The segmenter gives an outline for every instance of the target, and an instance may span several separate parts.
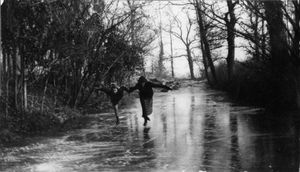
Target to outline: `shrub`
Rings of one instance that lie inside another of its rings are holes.
[[[244,62],[236,62],[234,68],[232,79],[231,81],[228,81],[227,72],[227,68],[226,63],[221,63],[216,67],[216,71],[219,84],[218,88],[226,91],[230,94],[232,98],[243,102],[249,104],[249,103],[255,105],[260,105],[264,106],[268,104],[270,96],[272,95],[272,88],[270,78],[270,73],[269,69],[265,66],[263,67],[258,64],[254,65],[249,61]]]

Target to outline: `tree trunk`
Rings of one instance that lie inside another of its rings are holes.
[[[190,76],[192,80],[195,80],[194,71],[193,59],[191,53],[190,47],[187,45],[186,48],[188,61],[190,73]]]
[[[207,58],[205,54],[205,52],[203,40],[201,40],[201,45],[202,57],[204,68],[205,76],[207,80],[209,85],[212,86],[213,86],[213,84],[210,79],[208,72],[208,69]]]
[[[6,127],[6,123],[8,112],[8,95],[7,97],[8,91],[8,80],[9,76],[8,78],[7,65],[7,56],[5,52],[6,51],[3,51],[3,55],[2,62],[3,67],[2,70],[3,70],[2,75],[3,77],[1,79],[1,83],[4,83],[3,86],[4,108],[4,119],[3,121],[4,125],[2,126]]]
[[[83,89],[83,84],[85,80],[85,76],[84,75],[81,79],[81,81],[77,84],[79,85],[78,92],[75,99],[75,107],[77,107],[83,98],[84,96],[82,89]]]
[[[297,69],[295,68],[295,64],[291,64],[291,58],[288,51],[288,47],[287,36],[285,30],[285,26],[283,20],[283,13],[281,8],[282,6],[282,1],[278,0],[272,1],[264,1],[264,5],[266,16],[266,20],[268,24],[267,26],[269,31],[270,39],[271,54],[272,78],[273,94],[274,104],[278,107],[284,107],[288,106],[290,108],[297,106],[296,104],[297,100],[297,82],[300,78],[297,78]]]
[[[300,63],[299,65],[300,57],[300,19],[300,4],[299,0],[295,1],[293,1],[295,11],[294,12],[294,18],[295,22],[293,26],[294,32],[294,37],[292,43],[292,55],[294,59],[295,62],[296,60],[296,80],[296,92],[297,90],[296,103],[297,107],[300,108]]]
[[[11,58],[12,58],[12,77],[14,82],[13,87],[14,87],[14,91],[12,92],[13,94],[13,106],[16,110],[20,109],[18,107],[18,85],[17,68],[17,48],[15,47],[14,46],[13,50]]]
[[[10,91],[9,87],[10,79],[8,77],[6,78],[5,89],[6,93],[5,98],[6,96],[5,101],[5,119],[7,119],[9,112],[9,105],[10,99],[9,101]]]
[[[214,83],[217,85],[217,83],[218,83],[214,65],[211,54],[210,46],[208,42],[207,35],[207,30],[205,27],[205,21],[202,14],[203,13],[201,5],[198,0],[196,0],[196,7],[198,23],[200,30],[201,45],[203,60],[205,60],[206,61],[208,65],[207,69],[210,68],[212,75]],[[207,78],[208,80],[209,82],[210,80],[211,79]],[[207,76],[209,78],[208,74],[206,74]],[[213,83],[210,84],[213,85]]]
[[[48,89],[49,75],[46,80],[43,92],[43,95],[41,105],[41,112],[45,111],[44,110],[44,106],[46,95],[47,89]]]
[[[57,107],[58,103],[57,96],[58,98],[59,90],[57,84],[57,82],[55,78],[53,79],[54,81],[53,80],[54,92],[54,106]]]
[[[253,26],[254,36],[255,49],[255,53],[254,54],[256,59],[260,59],[260,55],[259,48],[260,47],[259,42],[259,34],[258,30],[259,18],[257,14],[255,14],[251,9],[250,20],[253,22],[251,22]],[[258,7],[258,2],[256,1],[254,1],[254,6],[257,7]],[[254,16],[254,21],[252,20],[253,18]]]
[[[20,77],[21,83],[20,81],[21,85],[20,83],[21,91],[21,103],[22,111],[25,112],[27,111],[27,91],[26,74],[25,58],[24,53],[24,48],[21,44],[20,47],[19,55],[20,61]]]
[[[262,38],[261,47],[262,51],[262,55],[265,56],[267,55],[266,48],[267,48],[266,45],[266,41],[265,26],[265,19],[262,19],[262,27],[261,32]]]
[[[25,70],[24,84],[23,86],[24,98],[24,110],[27,111],[28,109],[28,99],[27,94],[28,96],[27,91],[27,75]]]
[[[294,25],[293,23],[294,36],[292,40],[292,55],[295,60],[298,61],[300,60],[300,45],[299,47],[300,41],[300,9],[300,2],[296,1],[293,1],[294,7]]]
[[[170,35],[170,44],[171,58],[170,56],[171,60],[171,70],[172,78],[176,77],[175,76],[174,72],[174,68],[173,53],[173,47],[172,34],[171,35],[172,31],[172,28],[170,23],[170,30],[169,35],[170,33],[169,37]]]
[[[231,34],[233,33],[229,33],[231,31],[228,31],[228,38],[227,36],[228,48],[228,54],[226,59],[227,63],[228,80],[231,81],[232,79],[234,64],[234,58],[235,50],[234,43],[235,45],[234,40],[234,35]]]
[[[164,67],[163,63],[164,55],[164,47],[163,42],[161,37],[160,42],[160,49],[158,63],[158,76],[161,77],[164,72]]]
[[[233,0],[227,0],[228,13],[227,13],[225,21],[226,21],[227,32],[227,36],[228,52],[226,60],[227,60],[228,76],[228,80],[231,81],[233,73],[234,64],[235,56],[235,32],[234,30],[236,22],[236,18],[234,13],[234,9],[235,5],[232,1]],[[228,17],[229,15],[229,19]]]
[[[299,80],[300,76],[300,68],[298,67],[296,72],[296,76],[295,80],[296,84],[296,103],[295,101],[296,105],[296,108],[300,109],[300,78]]]
[[[276,0],[272,1],[266,1],[264,2],[267,24],[270,36],[270,44],[271,48],[272,64],[273,66],[276,71],[281,70],[279,71],[283,71],[286,69],[279,67],[281,66],[285,67],[288,63],[289,62],[288,49],[287,37],[285,31],[285,26],[283,22],[283,14],[281,8],[282,2],[279,0]]]
[[[80,87],[80,77],[81,79],[80,74],[81,76],[80,71],[78,67],[78,65],[76,62],[75,65],[73,72],[73,79],[71,94],[71,100],[70,105],[71,107],[75,107],[76,100],[78,96]]]

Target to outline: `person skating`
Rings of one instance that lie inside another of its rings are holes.
[[[152,113],[153,105],[153,94],[154,96],[153,88],[163,88],[168,90],[172,90],[171,88],[165,85],[153,83],[149,81],[143,76],[142,76],[138,79],[138,83],[133,87],[130,87],[128,92],[130,93],[138,89],[139,91],[140,102],[142,107],[142,116],[144,119],[144,126],[148,125],[147,124],[147,121],[150,121],[150,119],[148,116]]]
[[[100,88],[96,88],[96,91],[100,90],[101,91],[105,92],[110,98],[114,111],[116,119],[116,123],[118,126],[119,122],[118,109],[118,104],[122,98],[124,94],[124,91],[128,91],[128,89],[124,86],[118,87],[117,84],[113,83],[112,83],[110,88],[107,88],[102,85],[101,86]]]

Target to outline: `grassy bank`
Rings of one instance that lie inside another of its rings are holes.
[[[36,93],[29,95],[28,108],[26,112],[19,112],[14,110],[13,108],[9,109],[10,113],[5,116],[1,114],[0,138],[0,145],[5,146],[13,146],[26,144],[26,142],[30,142],[30,138],[37,136],[53,135],[63,131],[65,131],[77,128],[82,128],[86,123],[87,118],[88,118],[86,114],[93,113],[106,112],[111,110],[110,105],[108,97],[103,94],[97,95],[92,96],[90,101],[83,107],[77,108],[71,108],[67,106],[61,104],[54,106],[54,100],[49,96],[43,101],[41,95]],[[1,107],[0,112],[4,115],[4,110],[3,106],[5,102],[1,101]],[[44,102],[43,107],[42,106],[41,102]]]
[[[23,113],[19,112],[15,112],[14,114],[9,114],[5,120],[5,124],[1,126],[0,131],[0,145],[16,145],[25,144],[28,138],[35,136],[46,135],[50,135],[64,130],[68,130],[75,127],[79,127],[84,118],[85,117],[81,115],[80,111],[66,107],[61,107],[54,110],[56,112],[44,112],[36,110],[34,111],[28,111]]]

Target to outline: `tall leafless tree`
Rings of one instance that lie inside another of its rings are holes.
[[[173,79],[175,77],[174,70],[174,58],[173,54],[174,56],[173,51],[173,44],[172,33],[171,35],[172,31],[172,25],[170,20],[169,32],[170,42],[170,51],[171,55],[170,53],[171,67],[171,74]]]
[[[167,32],[169,32],[173,35],[183,43],[185,47],[185,50],[186,54],[184,55],[187,59],[189,67],[191,80],[192,79],[195,79],[194,70],[194,62],[192,53],[194,46],[193,48],[193,44],[197,41],[197,37],[196,36],[192,37],[191,34],[192,28],[193,30],[194,23],[191,18],[187,11],[186,14],[188,21],[187,25],[185,25],[185,29],[181,21],[175,16],[174,18],[175,26],[176,30],[167,30]]]
[[[202,14],[206,12],[205,11],[202,6],[203,5],[201,0],[195,0],[195,7],[197,15],[197,19],[199,27],[199,30],[201,42],[201,46],[203,62],[205,70],[205,74],[208,81],[210,85],[218,84],[217,83],[217,78],[215,70],[215,67],[212,58],[211,51],[211,47],[208,40],[208,27],[207,29],[208,24],[206,22],[206,18],[204,14]],[[209,72],[209,68],[211,72],[213,79],[212,77],[213,82],[211,81],[208,72]]]
[[[243,38],[247,41],[248,41],[249,46],[245,47],[247,52],[253,56],[253,58],[256,62],[261,61],[261,62],[265,62],[268,57],[269,57],[267,53],[268,52],[269,52],[267,45],[267,36],[266,27],[265,16],[263,12],[263,3],[258,1],[244,0],[246,1],[241,1],[240,5],[243,9],[243,13],[247,14],[247,20],[241,21],[237,23],[239,28],[241,28],[235,30],[237,35]]]
[[[205,15],[217,23],[219,24],[215,26],[218,27],[224,31],[226,32],[227,50],[227,55],[226,59],[227,63],[227,70],[228,80],[230,81],[232,78],[234,66],[235,58],[235,36],[236,38],[235,26],[237,22],[237,18],[235,12],[236,5],[239,3],[239,0],[226,0],[227,11],[224,12],[224,11],[219,8],[221,7],[215,8],[219,5],[220,1],[206,2],[205,1],[206,7],[207,5],[210,10],[203,14]]]
[[[228,52],[226,60],[227,60],[228,72],[228,76],[229,82],[232,78],[234,65],[235,57],[235,27],[237,20],[236,16],[235,15],[235,7],[239,2],[239,0],[234,1],[230,0],[225,1],[227,2],[228,11],[225,15],[224,19],[226,24],[227,32],[227,36]]]
[[[274,87],[274,91],[276,95],[275,103],[281,106],[300,107],[300,94],[299,78],[300,74],[299,65],[299,58],[295,59],[291,56],[289,52],[289,48],[287,36],[286,27],[283,20],[284,19],[282,7],[283,7],[282,1],[278,0],[272,1],[264,1],[264,5],[267,23],[270,39],[269,43],[271,48],[271,61],[273,77]]]

